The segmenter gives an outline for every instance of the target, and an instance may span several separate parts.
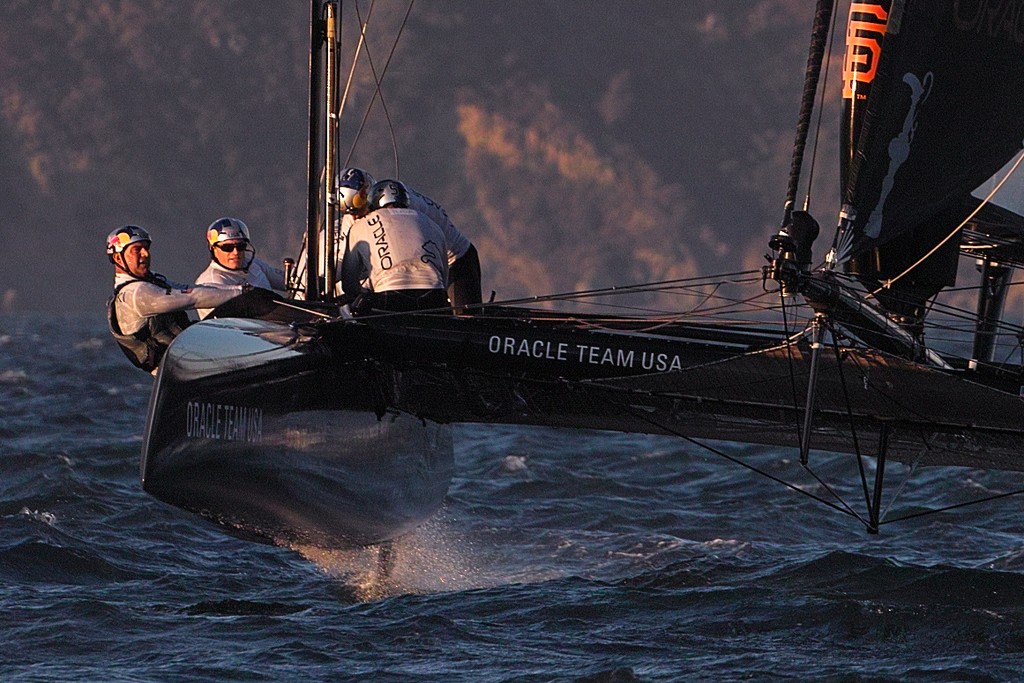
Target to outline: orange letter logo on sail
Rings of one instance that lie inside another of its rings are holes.
[[[848,100],[855,96],[858,84],[869,84],[873,81],[881,51],[881,40],[884,35],[888,14],[883,5],[867,2],[853,2],[851,6],[847,32],[847,47],[843,70],[843,97]]]

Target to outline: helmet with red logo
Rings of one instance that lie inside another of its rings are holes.
[[[368,195],[371,187],[375,181],[372,175],[363,169],[355,168],[347,168],[339,174],[338,192],[339,200],[343,212],[360,214],[366,211],[368,207]]]
[[[250,240],[250,234],[247,225],[242,221],[236,218],[228,217],[224,217],[216,220],[207,228],[206,237],[211,249],[218,244],[223,242],[243,240],[248,243]]]
[[[109,234],[106,241],[106,252],[108,256],[113,257],[114,253],[119,254],[123,252],[125,248],[131,244],[141,242],[151,243],[151,238],[148,232],[140,227],[133,225],[126,225],[116,229]]]

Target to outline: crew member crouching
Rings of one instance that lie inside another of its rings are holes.
[[[447,245],[444,231],[425,214],[409,208],[409,191],[400,181],[385,180],[374,184],[369,193],[370,211],[354,221],[349,232],[341,267],[341,280],[345,295],[356,300],[354,308],[358,311],[365,307],[382,310],[400,312],[423,310],[451,311],[446,290],[448,275]]]
[[[447,265],[449,269],[447,287],[449,300],[457,313],[475,313],[482,301],[480,261],[477,250],[468,238],[455,226],[442,206],[432,199],[401,182],[408,200],[405,206],[424,214],[440,227],[445,236]],[[340,234],[347,235],[353,223],[377,207],[372,205],[370,199],[371,190],[376,184],[372,175],[363,169],[347,168],[339,175],[338,198],[343,213]],[[381,181],[385,183],[398,181]]]

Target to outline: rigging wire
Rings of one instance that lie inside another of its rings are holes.
[[[734,281],[738,283],[755,281],[754,275],[758,276],[756,281],[760,281],[760,270],[746,270],[712,276],[697,276],[686,278],[679,278],[632,285],[615,285],[607,287],[509,299],[502,302],[506,305],[565,300],[571,300],[578,297],[601,296],[656,291],[661,288],[680,286],[693,286],[698,283],[709,284],[715,284],[719,281]],[[736,278],[745,276],[747,280],[736,280]]]
[[[390,116],[382,90],[383,81],[409,19],[415,0],[410,0],[404,17],[382,70],[378,77],[369,48],[367,47],[366,52],[375,84],[374,92],[370,99],[359,126],[353,138],[353,143],[345,160],[344,166],[348,166],[369,116],[376,100],[379,97],[389,129],[394,154],[395,172],[395,177],[400,178],[400,166],[397,139],[393,122]],[[359,17],[358,0],[355,5],[357,16]],[[373,3],[371,2],[371,12]]]
[[[338,109],[337,115],[340,120],[345,108],[352,85],[354,81],[354,76],[359,59],[365,44],[366,32],[375,2],[375,0],[371,0],[370,8],[369,9],[364,23],[359,16],[358,9],[358,0],[356,0],[356,4],[357,20],[359,24],[359,37]],[[347,166],[348,158],[346,160],[345,166]]]
[[[862,487],[865,497],[866,509],[871,510],[871,504],[862,452],[860,448],[854,415],[845,373],[843,369],[843,359],[838,343],[836,331],[831,320],[827,319],[832,340],[832,345],[835,355],[846,411],[850,426],[850,433],[857,461]],[[882,457],[880,453],[878,457]]]
[[[1001,499],[1024,494],[1024,488],[971,500],[938,508],[931,508],[893,518],[878,524],[888,524],[936,514],[970,506],[981,504]]]
[[[640,412],[633,406],[616,401],[602,393],[599,398],[609,403],[615,408],[629,413],[636,418],[699,447],[781,485],[816,501],[836,511],[856,518],[866,524],[866,522],[857,512],[846,505],[841,505],[817,495],[726,452],[702,441],[684,434]],[[607,391],[610,387],[598,387]]]
[[[829,44],[825,52],[825,58],[824,73],[819,91],[819,104],[818,109],[807,177],[807,187],[803,207],[803,211],[809,211],[817,157],[818,147],[820,140],[824,110],[825,96],[827,90],[828,78],[835,42],[836,18],[836,8],[839,0],[834,1],[831,16],[831,26],[829,32]]]
[[[691,437],[641,412],[632,405],[615,400],[602,392],[598,397],[618,409],[628,413],[634,417],[655,427],[664,433],[668,433],[765,478],[803,495],[833,510],[857,519],[869,530],[873,525],[840,497],[837,492],[823,482],[817,474],[805,467],[804,469],[839,502],[834,502],[807,490],[795,484],[740,459],[699,439]],[[887,519],[882,519],[895,499],[894,495],[877,521],[878,526],[946,512],[957,509],[1024,494],[1024,488],[949,505],[926,509]],[[919,460],[915,460],[907,476],[900,485],[895,495],[898,496],[917,467]],[[591,389],[602,389],[608,392],[617,391],[611,387],[587,383]],[[638,393],[626,390],[626,393]]]
[[[976,314],[971,310],[933,299],[929,304],[929,311],[935,311],[950,321],[960,321],[964,323],[964,327],[958,327],[951,324],[938,322],[932,318],[925,318],[925,331],[947,331],[961,335],[958,340],[963,342],[962,335],[967,333],[972,332],[977,320]],[[1024,331],[1024,326],[1003,320],[996,322],[999,336],[1019,335]],[[854,287],[859,283],[848,274],[834,271],[834,276],[845,281],[849,286]],[[963,287],[946,289],[945,293],[963,292],[980,289],[981,286],[967,286]],[[932,336],[933,339],[943,340],[943,337]],[[847,324],[850,329],[855,330],[854,326]],[[1023,283],[1011,283],[1015,285]]]
[[[921,454],[911,463],[903,478],[897,487],[896,491],[891,496],[884,509],[880,511],[877,522],[880,526],[883,523],[892,505],[899,499],[910,480],[916,473],[921,460]],[[925,445],[926,450],[931,450],[927,443]]]
[[[706,297],[706,293],[701,293],[688,291],[680,292],[678,287],[644,287],[630,288],[628,292],[601,290],[583,293],[537,296],[500,302],[490,302],[493,304],[511,306],[555,302],[570,302],[578,305],[587,304],[614,310],[630,310],[671,316],[658,323],[670,323],[700,317],[722,319],[728,314],[761,312],[768,313],[774,309],[767,305],[754,306],[766,297],[766,293],[759,293],[745,299],[739,299],[717,296],[715,300],[724,302],[717,306],[692,309],[682,313],[654,309],[647,307],[589,301],[594,298],[601,298],[611,295],[650,293],[668,293]],[[737,324],[751,324],[770,325],[770,319],[737,321]],[[488,304],[479,304],[476,308],[486,308]]]
[[[1015,172],[1024,159],[1024,150],[1018,153],[1017,158],[1013,165],[988,194],[971,213],[944,238],[924,255],[898,275],[885,281],[882,285],[870,293],[873,298],[884,289],[889,289],[893,284],[907,275],[955,236],[984,208],[1003,185]]]
[[[806,141],[814,106],[814,100],[818,87],[822,58],[827,40],[827,36],[836,4],[836,0],[817,0],[811,38],[805,71],[805,77],[801,99],[790,169],[789,180],[784,202],[783,225],[787,225],[791,218],[799,184]]]
[[[796,381],[796,374],[793,356],[793,343],[786,311],[785,295],[781,287],[779,288],[780,298],[780,308],[785,336],[791,342],[786,344],[786,355],[793,407],[794,415],[794,426],[798,441],[802,441],[802,430],[799,418],[799,402]],[[806,334],[807,330],[805,329],[802,334]]]

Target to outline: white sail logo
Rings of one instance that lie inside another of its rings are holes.
[[[919,108],[927,99],[932,87],[933,73],[929,71],[921,81],[914,74],[906,73],[902,79],[911,89],[910,105],[901,132],[888,144],[889,160],[888,172],[883,181],[879,198],[864,228],[864,235],[870,238],[877,238],[880,233],[885,203],[894,186],[895,175],[909,156],[916,128]]]

